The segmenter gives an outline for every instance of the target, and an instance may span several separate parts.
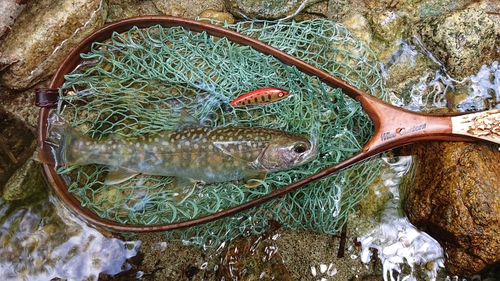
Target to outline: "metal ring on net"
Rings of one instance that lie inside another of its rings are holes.
[[[342,161],[259,197],[232,207],[207,215],[199,216],[183,221],[165,224],[148,225],[126,224],[103,218],[85,207],[69,192],[65,181],[52,165],[43,164],[43,168],[49,182],[57,195],[70,209],[90,223],[108,229],[121,232],[137,232],[168,231],[197,225],[209,222],[241,212],[287,194],[382,152],[411,142],[427,140],[458,140],[462,141],[483,140],[499,143],[498,136],[492,128],[490,124],[498,124],[498,109],[477,114],[453,115],[434,115],[417,113],[401,109],[379,100],[329,73],[260,41],[241,34],[235,31],[211,24],[182,18],[157,16],[146,16],[126,19],[106,25],[87,37],[70,52],[57,70],[49,84],[50,89],[58,89],[64,84],[65,75],[71,72],[81,61],[80,54],[89,52],[94,42],[101,42],[111,37],[114,32],[125,32],[134,27],[145,28],[158,24],[165,28],[180,27],[193,32],[203,32],[212,36],[223,38],[241,45],[250,47],[258,52],[269,55],[305,74],[316,77],[324,84],[333,88],[339,88],[347,95],[359,103],[372,121],[374,126],[374,133],[357,154]],[[41,108],[38,135],[39,146],[43,146],[47,136],[49,108]],[[311,95],[311,93],[300,93],[304,95]]]

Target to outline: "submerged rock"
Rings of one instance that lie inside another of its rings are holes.
[[[409,193],[406,209],[409,220],[416,226],[425,231],[439,241],[445,250],[446,262],[446,268],[453,274],[464,276],[472,275],[500,261],[500,194],[497,189],[500,184],[500,163],[498,159],[500,155],[496,146],[483,143],[424,142],[402,149],[405,154],[416,154],[419,158],[419,170],[413,186]]]
[[[285,266],[276,246],[273,245],[267,238],[270,234],[281,226],[275,221],[270,221],[267,232],[261,235],[245,237],[234,240],[225,250],[221,255],[221,263],[217,274],[219,280],[236,280],[240,281],[261,280],[278,280],[285,281],[292,280],[290,273]]]
[[[18,18],[13,26],[12,30],[0,47],[0,60],[5,68],[0,75],[0,83],[11,89],[25,89],[47,78],[52,75],[62,60],[73,47],[77,43],[97,28],[103,25],[107,11],[104,0],[43,0],[30,3],[24,12]]]
[[[497,47],[497,35],[500,31],[500,26],[491,19],[486,12],[478,9],[466,9],[448,14],[435,17],[426,18],[415,25],[414,32],[420,36],[422,43],[444,66],[451,75],[458,79],[463,78],[477,72],[482,64],[489,64],[493,61],[498,58]]]
[[[226,8],[228,11],[237,17],[241,18],[260,19],[278,19],[296,15],[301,11],[314,4],[323,1],[321,0],[305,0],[301,1],[293,0],[224,0]]]
[[[265,241],[255,240],[255,236],[236,240],[228,247],[222,258],[219,273],[220,280],[236,280],[240,281],[253,280],[278,280],[285,281],[292,280],[290,274],[286,268],[281,257],[278,252],[277,248],[271,245],[269,241]]]

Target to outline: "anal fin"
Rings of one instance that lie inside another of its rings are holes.
[[[183,203],[193,192],[195,190],[196,186],[200,181],[192,180],[194,179],[180,178],[174,178],[174,187],[173,192],[174,190],[173,198],[176,203],[179,204]]]

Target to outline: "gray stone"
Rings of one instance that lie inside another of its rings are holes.
[[[500,30],[499,25],[489,18],[488,14],[481,10],[475,9],[467,9],[442,16],[427,18],[415,25],[414,32],[420,36],[423,44],[437,59],[441,61],[449,73],[457,79],[461,79],[478,72],[482,64],[489,64],[499,57],[495,50],[498,48],[497,35]]]
[[[104,0],[43,0],[41,1],[33,1],[18,18],[13,26],[11,31],[0,48],[1,55],[0,60],[5,68],[0,74],[0,83],[11,89],[25,89],[51,76],[67,53],[80,41],[87,35],[103,24],[106,17],[107,9]],[[16,58],[10,60],[7,58]]]

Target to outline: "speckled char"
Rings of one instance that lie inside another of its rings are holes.
[[[262,178],[268,172],[288,169],[310,161],[316,154],[315,148],[307,138],[301,135],[260,128],[214,128],[200,127],[165,133],[154,136],[111,140],[103,142],[95,142],[88,139],[81,139],[68,144],[65,162],[70,165],[103,164],[112,167],[119,167],[130,172],[121,178],[124,180],[138,173],[143,173],[151,175],[172,176],[193,181],[201,181],[207,183],[228,181],[251,177]]]

